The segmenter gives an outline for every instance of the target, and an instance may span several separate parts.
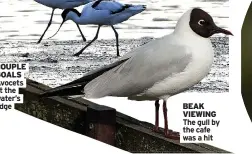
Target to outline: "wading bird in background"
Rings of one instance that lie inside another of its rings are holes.
[[[98,29],[96,34],[94,38],[83,48],[77,53],[73,56],[78,56],[89,46],[98,38],[99,31],[101,26],[106,25],[111,26],[115,34],[116,39],[117,55],[118,56],[120,56],[119,51],[119,45],[118,34],[116,30],[113,25],[123,22],[127,20],[131,17],[135,15],[140,13],[146,9],[146,6],[144,5],[121,4],[121,3],[114,1],[106,1],[98,0],[94,2],[91,2],[85,5],[81,13],[80,13],[75,9],[65,9],[62,14],[63,21],[58,30],[51,38],[55,36],[60,29],[64,23],[65,21],[70,20],[74,21],[76,24],[83,25],[93,24],[94,25],[98,25]]]
[[[41,36],[37,43],[40,43],[42,40],[46,32],[50,26],[52,22],[53,17],[55,9],[67,9],[77,7],[88,3],[92,1],[93,0],[35,0],[36,2],[46,6],[52,8],[52,11],[50,19],[48,24],[44,32]],[[86,39],[83,34],[78,24],[76,24],[79,30],[84,41],[86,41]]]
[[[217,33],[222,33],[228,35],[233,35],[230,31],[221,28],[216,25],[210,15],[206,12],[198,8],[194,8],[184,13],[177,23],[173,33],[152,41],[126,54],[118,61],[102,68],[90,72],[86,74],[81,78],[64,85],[49,90],[41,95],[41,97],[82,95],[86,98],[100,98],[108,96],[123,97],[127,97],[131,100],[142,101],[146,100],[155,101],[155,125],[154,130],[159,132],[159,113],[159,100],[163,100],[164,128],[164,135],[169,138],[176,139],[180,138],[180,134],[168,129],[168,122],[166,101],[171,97],[188,89],[201,81],[210,71],[213,61],[214,51],[209,37]]]

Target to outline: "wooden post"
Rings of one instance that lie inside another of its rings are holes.
[[[116,110],[108,107],[102,106],[95,106],[97,105],[90,107],[90,105],[87,109],[86,123],[87,122],[86,128],[87,136],[98,140],[111,145],[115,145],[115,141],[116,123]]]

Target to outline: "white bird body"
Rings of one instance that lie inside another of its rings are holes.
[[[152,97],[167,100],[171,96],[175,94],[180,93],[184,91],[198,83],[206,76],[207,76],[211,68],[213,61],[214,55],[214,51],[212,47],[212,44],[209,38],[204,38],[196,34],[190,27],[182,23],[189,23],[190,15],[190,11],[188,11],[177,23],[175,31],[171,34],[162,38],[161,40],[161,44],[165,44],[161,47],[164,49],[169,49],[167,50],[158,50],[164,53],[156,54],[157,56],[166,55],[164,54],[172,55],[176,55],[176,52],[179,52],[179,50],[169,50],[170,47],[174,45],[184,47],[186,54],[184,55],[191,55],[189,62],[183,71],[179,73],[170,75],[163,80],[156,83],[151,87],[147,89],[143,94]],[[168,66],[167,69],[171,69]],[[168,58],[173,58],[172,56]],[[159,58],[161,57],[154,57]]]
[[[84,88],[83,94],[84,92],[86,98],[99,98],[107,96],[129,97],[130,99],[139,100],[154,100],[161,99],[165,100],[173,95],[184,91],[201,81],[209,72],[213,61],[213,57],[214,53],[211,42],[209,38],[203,38],[197,35],[187,26],[181,26],[181,28],[177,29],[171,34],[159,39],[153,41],[137,49],[130,53],[121,58],[123,59],[130,57],[128,61],[120,65],[89,82]],[[180,19],[185,20],[187,16],[185,16]],[[179,68],[176,63],[180,63]]]
[[[189,89],[191,87],[198,83],[206,76],[207,76],[210,70],[213,60],[214,53],[210,40],[202,40],[198,42],[200,44],[187,44],[185,48],[186,48],[187,55],[191,55],[191,57],[190,61],[182,72],[176,74],[172,74],[164,79],[160,81],[155,83],[152,87],[149,88],[141,95],[151,97],[155,100],[159,99],[166,100],[171,96],[175,94],[177,94]],[[178,39],[178,40],[182,41],[184,40]],[[168,66],[167,69],[171,69]],[[169,52],[166,53],[169,55]],[[168,45],[167,48],[169,48]],[[175,52],[177,51],[172,51]]]
[[[92,1],[93,0],[35,0],[36,2],[51,8],[55,8],[64,9],[77,7],[85,4]]]
[[[98,25],[115,25],[115,24],[123,22],[127,20],[134,15],[139,13],[142,12],[145,8],[144,9],[142,5],[136,5],[117,13],[116,12],[122,10],[125,5],[115,1],[101,1],[97,6],[93,7],[92,7],[95,2],[91,2],[87,4],[84,6],[80,16],[73,12],[69,12],[66,18],[66,20],[71,20],[78,24],[83,25],[91,24]]]

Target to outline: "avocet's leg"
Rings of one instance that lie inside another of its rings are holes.
[[[78,24],[76,24],[81,35],[84,42],[86,42],[86,39],[81,30]]]
[[[95,36],[92,41],[91,41],[82,49],[77,53],[72,56],[80,56],[78,55],[82,54],[83,51],[95,41],[98,37],[98,36],[100,29],[101,26],[99,24],[97,32]]]
[[[119,36],[116,30],[112,24],[111,26],[115,34],[116,38],[117,54],[117,56],[120,56],[119,51],[119,43],[118,36]]]
[[[40,43],[44,36],[46,32],[50,26],[52,22],[53,17],[55,9],[54,7],[52,10],[52,11],[50,20],[44,32],[41,36],[38,42],[36,43],[39,44]]]
[[[165,137],[177,140],[181,139],[180,138],[180,136],[178,132],[173,132],[173,131],[168,129],[168,125],[167,112],[166,101],[163,102],[163,107],[164,121],[164,133]]]
[[[159,106],[160,108],[159,100],[156,100],[155,103],[155,125],[153,129],[154,132],[160,132],[159,127]]]

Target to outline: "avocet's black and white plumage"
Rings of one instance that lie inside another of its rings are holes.
[[[50,26],[52,22],[53,17],[55,9],[65,9],[77,7],[83,5],[92,1],[93,0],[34,0],[37,2],[45,6],[52,8],[52,11],[50,20],[44,32],[41,36],[38,42],[36,43],[40,43],[44,36],[46,32]],[[79,25],[77,24],[76,24],[79,30],[84,41],[86,41],[86,40],[80,29]]]
[[[75,56],[78,56],[89,46],[98,38],[99,31],[101,26],[106,25],[107,25],[111,26],[115,34],[116,40],[117,52],[117,56],[119,56],[119,49],[118,34],[113,25],[123,22],[127,20],[131,17],[135,15],[140,13],[146,9],[146,5],[138,5],[124,4],[114,1],[106,1],[98,0],[94,2],[91,2],[85,5],[81,13],[80,13],[75,9],[65,9],[62,14],[63,21],[58,30],[52,37],[56,35],[65,21],[70,20],[74,21],[77,24],[81,25],[85,25],[89,24],[98,25],[98,29],[96,34],[92,41],[91,41],[82,49],[77,53],[76,52]]]

